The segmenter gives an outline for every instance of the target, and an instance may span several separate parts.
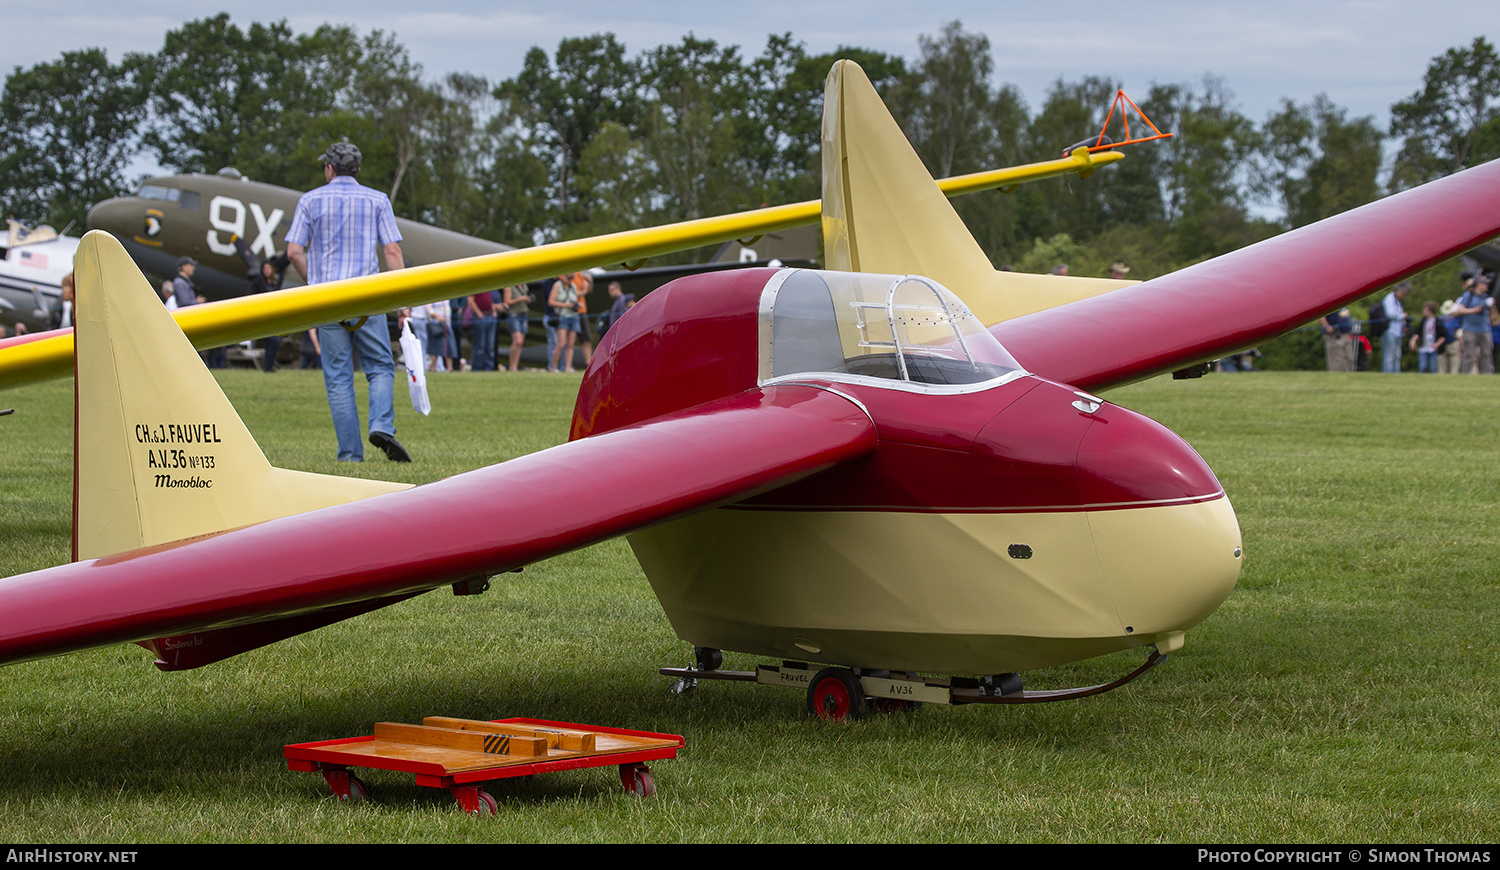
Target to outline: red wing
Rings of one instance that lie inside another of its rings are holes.
[[[493,575],[648,525],[769,490],[875,449],[875,428],[864,412],[843,397],[809,387],[793,386],[751,391],[634,426],[580,440],[424,486],[201,537],[0,580],[0,663],[32,659],[97,646],[249,624],[415,593],[479,575]]]
[[[1087,389],[1099,390],[1207,361],[1265,341],[1500,235],[1500,161],[1494,161],[1157,279],[998,324],[991,330],[1025,368],[1046,378]]]

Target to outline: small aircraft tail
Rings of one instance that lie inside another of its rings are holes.
[[[960,297],[986,326],[1138,283],[1133,281],[997,272],[913,150],[861,68],[850,60],[836,62],[826,81],[822,140],[823,170],[822,215],[826,267],[832,270],[924,275],[939,281]]]
[[[402,489],[410,485],[306,473],[272,467],[184,334],[119,243],[109,234],[95,230],[84,237],[76,255],[76,394],[73,559],[89,559],[224,530]]]

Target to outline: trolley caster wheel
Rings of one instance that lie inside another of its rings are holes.
[[[498,812],[498,803],[490,794],[475,786],[454,786],[449,789],[464,812],[472,816],[495,816]]]
[[[650,797],[656,793],[654,781],[647,766],[643,764],[635,764],[633,765],[621,765],[620,772],[622,784],[627,792],[641,798]]]
[[[921,708],[921,702],[902,699],[880,698],[870,698],[869,703],[869,708],[876,713],[888,715],[894,715],[904,713],[914,713]]]
[[[825,720],[841,722],[860,718],[864,707],[864,695],[858,678],[849,670],[842,668],[825,668],[815,675],[809,686],[807,697],[807,706],[810,713]]]
[[[333,797],[341,803],[356,804],[365,800],[369,795],[369,788],[361,779],[345,770],[324,770],[324,776],[333,793]]]
[[[481,790],[478,795],[480,802],[480,806],[475,815],[483,815],[494,816],[498,814],[498,804],[495,798],[487,792]]]
[[[686,694],[696,689],[698,682],[695,678],[683,678],[673,682],[668,689],[669,694],[679,696]]]

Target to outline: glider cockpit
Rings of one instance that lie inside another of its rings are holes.
[[[920,276],[787,270],[776,274],[767,284],[760,301],[760,384],[769,385],[784,379],[816,373],[829,379],[926,392],[968,391],[991,386],[1023,375],[1021,367],[951,291],[932,279]]]

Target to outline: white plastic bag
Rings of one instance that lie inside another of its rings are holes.
[[[426,382],[423,356],[421,344],[412,331],[409,320],[403,323],[401,336],[399,342],[407,375],[407,384],[414,409],[424,415],[429,415],[431,408]]]

